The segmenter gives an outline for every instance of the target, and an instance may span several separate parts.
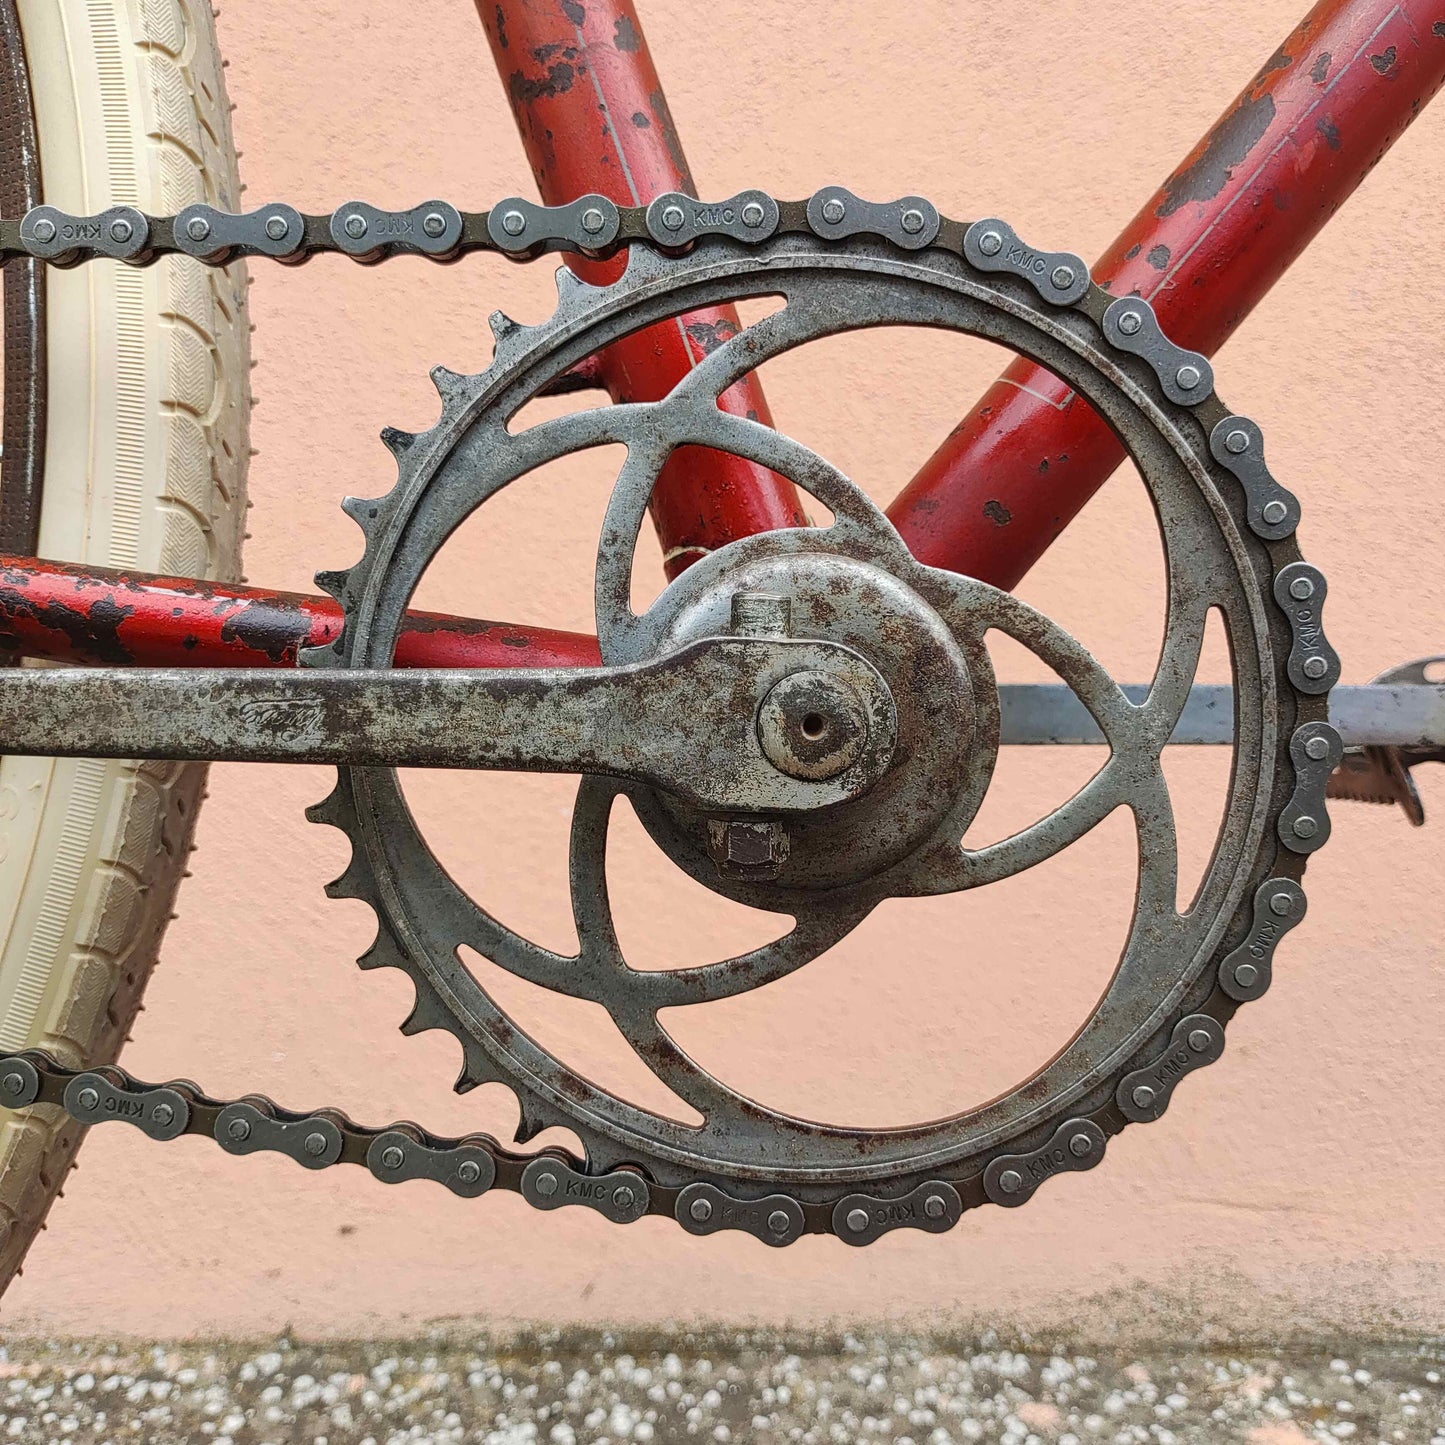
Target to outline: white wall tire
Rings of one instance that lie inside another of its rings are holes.
[[[238,576],[249,447],[249,332],[244,265],[210,271],[182,257],[141,270],[105,262],[47,275],[48,415],[39,551],[46,558],[222,580]],[[186,861],[204,778],[203,765],[7,758],[0,762],[0,1048],[43,1047],[73,1066],[114,1060],[135,1016]],[[196,200],[233,209],[240,191],[212,10],[206,0],[17,0],[38,130],[45,201],[88,214],[116,203],[167,215]],[[55,1108],[0,1114],[0,1289],[16,1271],[68,1169],[83,1131]]]

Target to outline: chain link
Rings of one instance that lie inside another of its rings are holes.
[[[253,256],[295,265],[322,254],[340,254],[366,264],[408,254],[448,263],[472,252],[491,251],[522,261],[561,251],[603,259],[636,242],[675,252],[703,236],[726,236],[744,245],[761,244],[779,234],[812,234],[829,241],[870,234],[910,251],[932,244],[962,250],[964,225],[940,219],[935,207],[917,197],[883,204],[864,201],[840,187],[826,187],[807,201],[779,202],[760,191],[746,191],[724,202],[708,203],[674,192],[646,206],[620,207],[606,197],[591,194],[562,206],[543,206],[521,197],[507,198],[488,211],[464,212],[440,200],[401,210],[384,210],[359,201],[348,202],[328,214],[304,214],[289,205],[271,204],[246,213],[229,213],[198,203],[173,216],[151,216],[131,207],[116,207],[97,215],[77,215],[43,204],[16,221],[0,219],[0,264],[32,256],[62,269],[104,258],[144,267],[167,255],[187,255],[214,267]]]
[[[833,242],[871,236],[906,252],[936,246],[960,255],[979,271],[1012,275],[1050,305],[1090,311],[1110,345],[1145,362],[1170,400],[1192,407],[1212,397],[1213,372],[1207,359],[1166,339],[1147,299],[1101,294],[1078,255],[1032,249],[1002,220],[951,221],[920,196],[877,204],[830,185],[804,201],[780,202],[755,189],[715,203],[672,192],[646,206],[621,207],[599,194],[551,207],[514,196],[483,212],[465,212],[439,200],[396,211],[351,201],[329,214],[306,214],[280,203],[239,215],[196,204],[173,216],[151,216],[128,206],[85,217],[40,205],[18,220],[0,218],[0,264],[32,257],[62,268],[107,258],[142,267],[168,255],[186,255],[213,267],[256,256],[295,265],[322,254],[341,254],[365,265],[408,254],[446,263],[483,250],[523,261],[559,251],[604,259],[636,243],[674,255],[704,237],[723,237],[747,248],[791,233]],[[1117,1101],[1087,1118],[1068,1119],[1032,1152],[997,1154],[983,1172],[964,1179],[926,1181],[894,1198],[855,1192],[824,1203],[805,1202],[762,1185],[753,1197],[738,1197],[707,1179],[665,1189],[628,1164],[598,1175],[561,1149],[523,1156],[483,1134],[444,1139],[406,1121],[378,1129],[357,1124],[338,1110],[288,1111],[260,1094],[226,1102],[205,1096],[193,1082],[145,1085],[117,1066],[77,1071],[37,1049],[0,1055],[0,1108],[59,1107],[84,1124],[123,1121],[161,1142],[192,1133],[213,1138],[230,1153],[280,1152],[309,1169],[361,1164],[385,1184],[427,1178],[468,1199],[497,1188],[519,1193],[539,1210],[581,1204],[624,1224],[648,1214],[671,1216],[694,1235],[741,1229],[771,1245],[788,1245],[805,1233],[830,1234],[863,1245],[898,1227],[949,1230],[966,1209],[984,1204],[1021,1205],[1054,1173],[1093,1168],[1124,1122],[1159,1118],[1180,1076],[1220,1056],[1224,1030],[1210,1013],[1183,1020],[1157,1058],[1122,1077]],[[1293,534],[1299,505],[1265,468],[1258,427],[1246,417],[1228,416],[1214,427],[1212,454],[1241,483],[1250,530],[1269,543]],[[1298,562],[1277,574],[1276,599],[1294,635],[1287,672],[1301,699],[1319,698],[1338,678],[1339,664],[1318,623],[1325,579]],[[1253,927],[1222,965],[1221,1014],[1265,991],[1274,944],[1305,912],[1304,892],[1287,877],[1260,885]],[[1312,852],[1328,835],[1324,784],[1342,749],[1329,724],[1310,720],[1290,740],[1297,785],[1277,824],[1283,846],[1296,853]]]

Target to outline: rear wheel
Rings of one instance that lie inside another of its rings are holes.
[[[230,580],[238,575],[248,458],[249,346],[244,265],[213,271],[182,257],[141,270],[104,262],[44,277],[45,439],[36,549],[45,558]],[[0,762],[0,1050],[40,1046],[75,1066],[114,1060],[137,1010],[185,866],[205,773],[201,765],[8,758]],[[118,203],[167,214],[198,200],[234,209],[240,189],[212,10],[205,0],[11,0],[29,83],[44,201],[88,214]],[[15,1273],[74,1157],[83,1130],[57,1109],[39,1108],[0,1117],[0,1287]],[[21,351],[7,334],[7,397]],[[24,606],[23,588],[0,599],[0,610]]]

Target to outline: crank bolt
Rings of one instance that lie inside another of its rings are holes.
[[[1069,1141],[1069,1151],[1076,1157],[1081,1158],[1089,1154],[1093,1147],[1092,1139],[1086,1134],[1081,1132],[1072,1136]]]
[[[327,1139],[321,1132],[313,1132],[306,1136],[304,1142],[305,1153],[313,1157],[318,1157],[324,1153],[327,1147]]]
[[[1197,367],[1190,365],[1186,365],[1179,368],[1176,374],[1176,382],[1184,391],[1192,390],[1199,385],[1203,375]]]
[[[927,1197],[924,1202],[924,1212],[927,1217],[935,1219],[942,1217],[947,1212],[947,1202],[939,1195],[935,1194]]]
[[[368,228],[365,218],[360,215],[354,214],[346,218],[344,226],[347,235],[353,239],[359,239],[365,235]]]
[[[155,1123],[163,1127],[170,1125],[174,1118],[174,1109],[169,1103],[161,1102],[153,1108],[151,1117]]]
[[[1326,738],[1320,737],[1313,737],[1306,742],[1304,750],[1309,758],[1316,761],[1324,760],[1329,754],[1329,744]],[[1310,658],[1305,665],[1306,675],[1315,676],[1321,675],[1324,670],[1323,659],[1317,658]],[[1318,671],[1312,671],[1308,665],[1312,662],[1318,662],[1322,665]],[[1287,895],[1275,895],[1276,899],[1285,898],[1287,903]]]
[[[1142,325],[1142,316],[1136,311],[1127,311],[1120,316],[1117,323],[1119,331],[1126,335],[1133,335],[1139,332]]]
[[[708,1199],[700,1197],[694,1199],[689,1208],[689,1214],[696,1223],[706,1223],[712,1218],[714,1210],[713,1205]]]
[[[1152,1087],[1146,1084],[1140,1084],[1134,1088],[1131,1094],[1131,1099],[1136,1108],[1143,1110],[1149,1109],[1155,1101],[1156,1093]]]
[[[1263,520],[1270,525],[1277,525],[1284,520],[1288,514],[1288,509],[1285,503],[1278,499],[1273,499],[1265,504],[1262,510]]]
[[[77,1101],[82,1109],[89,1111],[99,1107],[99,1094],[94,1088],[84,1088],[78,1094]]]
[[[1231,454],[1238,455],[1246,451],[1249,444],[1248,434],[1243,429],[1236,429],[1229,432],[1225,438],[1225,447]]]
[[[1075,283],[1075,273],[1072,267],[1065,265],[1060,265],[1051,273],[1051,282],[1056,289],[1065,291]]]
[[[206,240],[210,236],[212,228],[211,224],[204,216],[195,216],[188,221],[186,228],[187,234],[191,240],[199,242]]]
[[[250,1122],[243,1118],[238,1117],[231,1120],[226,1128],[230,1138],[238,1142],[247,1140],[252,1132]]]
[[[868,734],[868,718],[861,699],[853,688],[827,672],[811,670],[793,673],[777,682],[763,700],[757,715],[757,736],[765,756],[779,771],[796,778],[817,781],[836,777],[854,763],[862,751]]]
[[[745,880],[771,880],[777,877],[790,852],[790,839],[783,825],[776,820],[740,821],[710,819],[708,823],[708,847],[720,876]]]
[[[1252,988],[1259,978],[1259,971],[1254,964],[1245,962],[1238,965],[1234,971],[1234,980],[1241,988]]]
[[[790,1226],[790,1216],[783,1210],[779,1209],[771,1212],[767,1221],[768,1228],[773,1233],[779,1235],[786,1234]]]
[[[481,1176],[481,1167],[475,1160],[465,1160],[458,1166],[457,1175],[460,1182],[468,1185],[475,1184]]]
[[[979,250],[986,256],[995,256],[1001,251],[1003,244],[1002,236],[997,232],[991,230],[983,232],[978,241]]]
[[[48,218],[42,218],[34,224],[33,233],[36,240],[43,244],[47,244],[55,239],[57,232],[56,224]]]
[[[602,210],[592,207],[583,211],[580,218],[582,229],[590,235],[594,235],[601,231],[606,223]]]
[[[855,1233],[860,1233],[867,1229],[870,1221],[867,1211],[861,1208],[855,1208],[849,1212],[846,1218],[846,1223],[849,1230]]]
[[[1306,676],[1312,679],[1319,679],[1328,672],[1328,662],[1321,656],[1312,656],[1303,661],[1302,670]],[[1313,758],[1322,758],[1328,754],[1328,747],[1324,739],[1317,738],[1311,740],[1306,749],[1307,754]],[[1319,749],[1315,751],[1317,744]]]
[[[537,1193],[545,1197],[550,1197],[556,1193],[559,1186],[558,1177],[552,1172],[539,1172],[536,1178],[535,1186]]]
[[[1005,1193],[1012,1194],[1017,1192],[1023,1187],[1023,1177],[1018,1171],[1010,1169],[1001,1173],[998,1180],[999,1188]]]
[[[1292,581],[1289,586],[1290,595],[1297,600],[1307,600],[1314,595],[1315,587],[1314,583],[1309,577],[1299,576]]]
[[[513,237],[520,235],[526,227],[526,221],[523,213],[517,210],[510,210],[503,215],[502,222],[502,228],[506,234]]]
[[[109,232],[112,240],[120,244],[124,244],[130,241],[134,233],[134,229],[130,221],[123,218],[119,218],[112,222],[109,228]]]
[[[285,237],[288,229],[286,220],[280,216],[272,216],[265,222],[265,230],[268,237],[273,240],[279,241]]]
[[[830,224],[837,224],[843,221],[846,213],[846,208],[842,200],[835,197],[826,201],[821,208],[823,219]]]
[[[765,217],[764,209],[758,202],[749,202],[742,207],[741,217],[744,225],[754,229],[762,225]]]
[[[1187,1040],[1189,1048],[1196,1053],[1203,1053],[1208,1050],[1212,1042],[1210,1034],[1202,1029],[1197,1029],[1190,1032]]]
[[[1280,892],[1272,896],[1269,904],[1271,912],[1278,916],[1286,916],[1293,910],[1293,899],[1288,893]]]
[[[404,1162],[404,1155],[402,1149],[396,1146],[389,1146],[381,1153],[381,1162],[384,1167],[393,1170],[401,1168]]]
[[[422,227],[426,235],[433,238],[440,237],[446,229],[446,220],[442,215],[436,212],[430,212],[423,218]]]
[[[925,220],[922,212],[914,207],[904,211],[900,218],[900,226],[906,234],[915,235],[922,231]]]
[[[681,207],[673,205],[665,208],[661,214],[661,223],[669,231],[677,231],[681,229],[685,220],[685,216]]]

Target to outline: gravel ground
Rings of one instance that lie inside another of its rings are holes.
[[[1346,1354],[1228,1351],[1106,1356],[1006,1348],[994,1336],[952,1341],[844,1336],[835,1338],[679,1333],[669,1336],[539,1334],[498,1343],[447,1335],[406,1342],[122,1345],[11,1339],[0,1351],[0,1441],[196,1443],[200,1445],[413,1445],[417,1442],[475,1442],[479,1445],[614,1445],[622,1441],[794,1442],[821,1445],[859,1441],[922,1445],[995,1440],[1003,1445],[1135,1445],[1243,1441],[1264,1445],[1343,1441],[1445,1445],[1445,1344],[1353,1346]]]

